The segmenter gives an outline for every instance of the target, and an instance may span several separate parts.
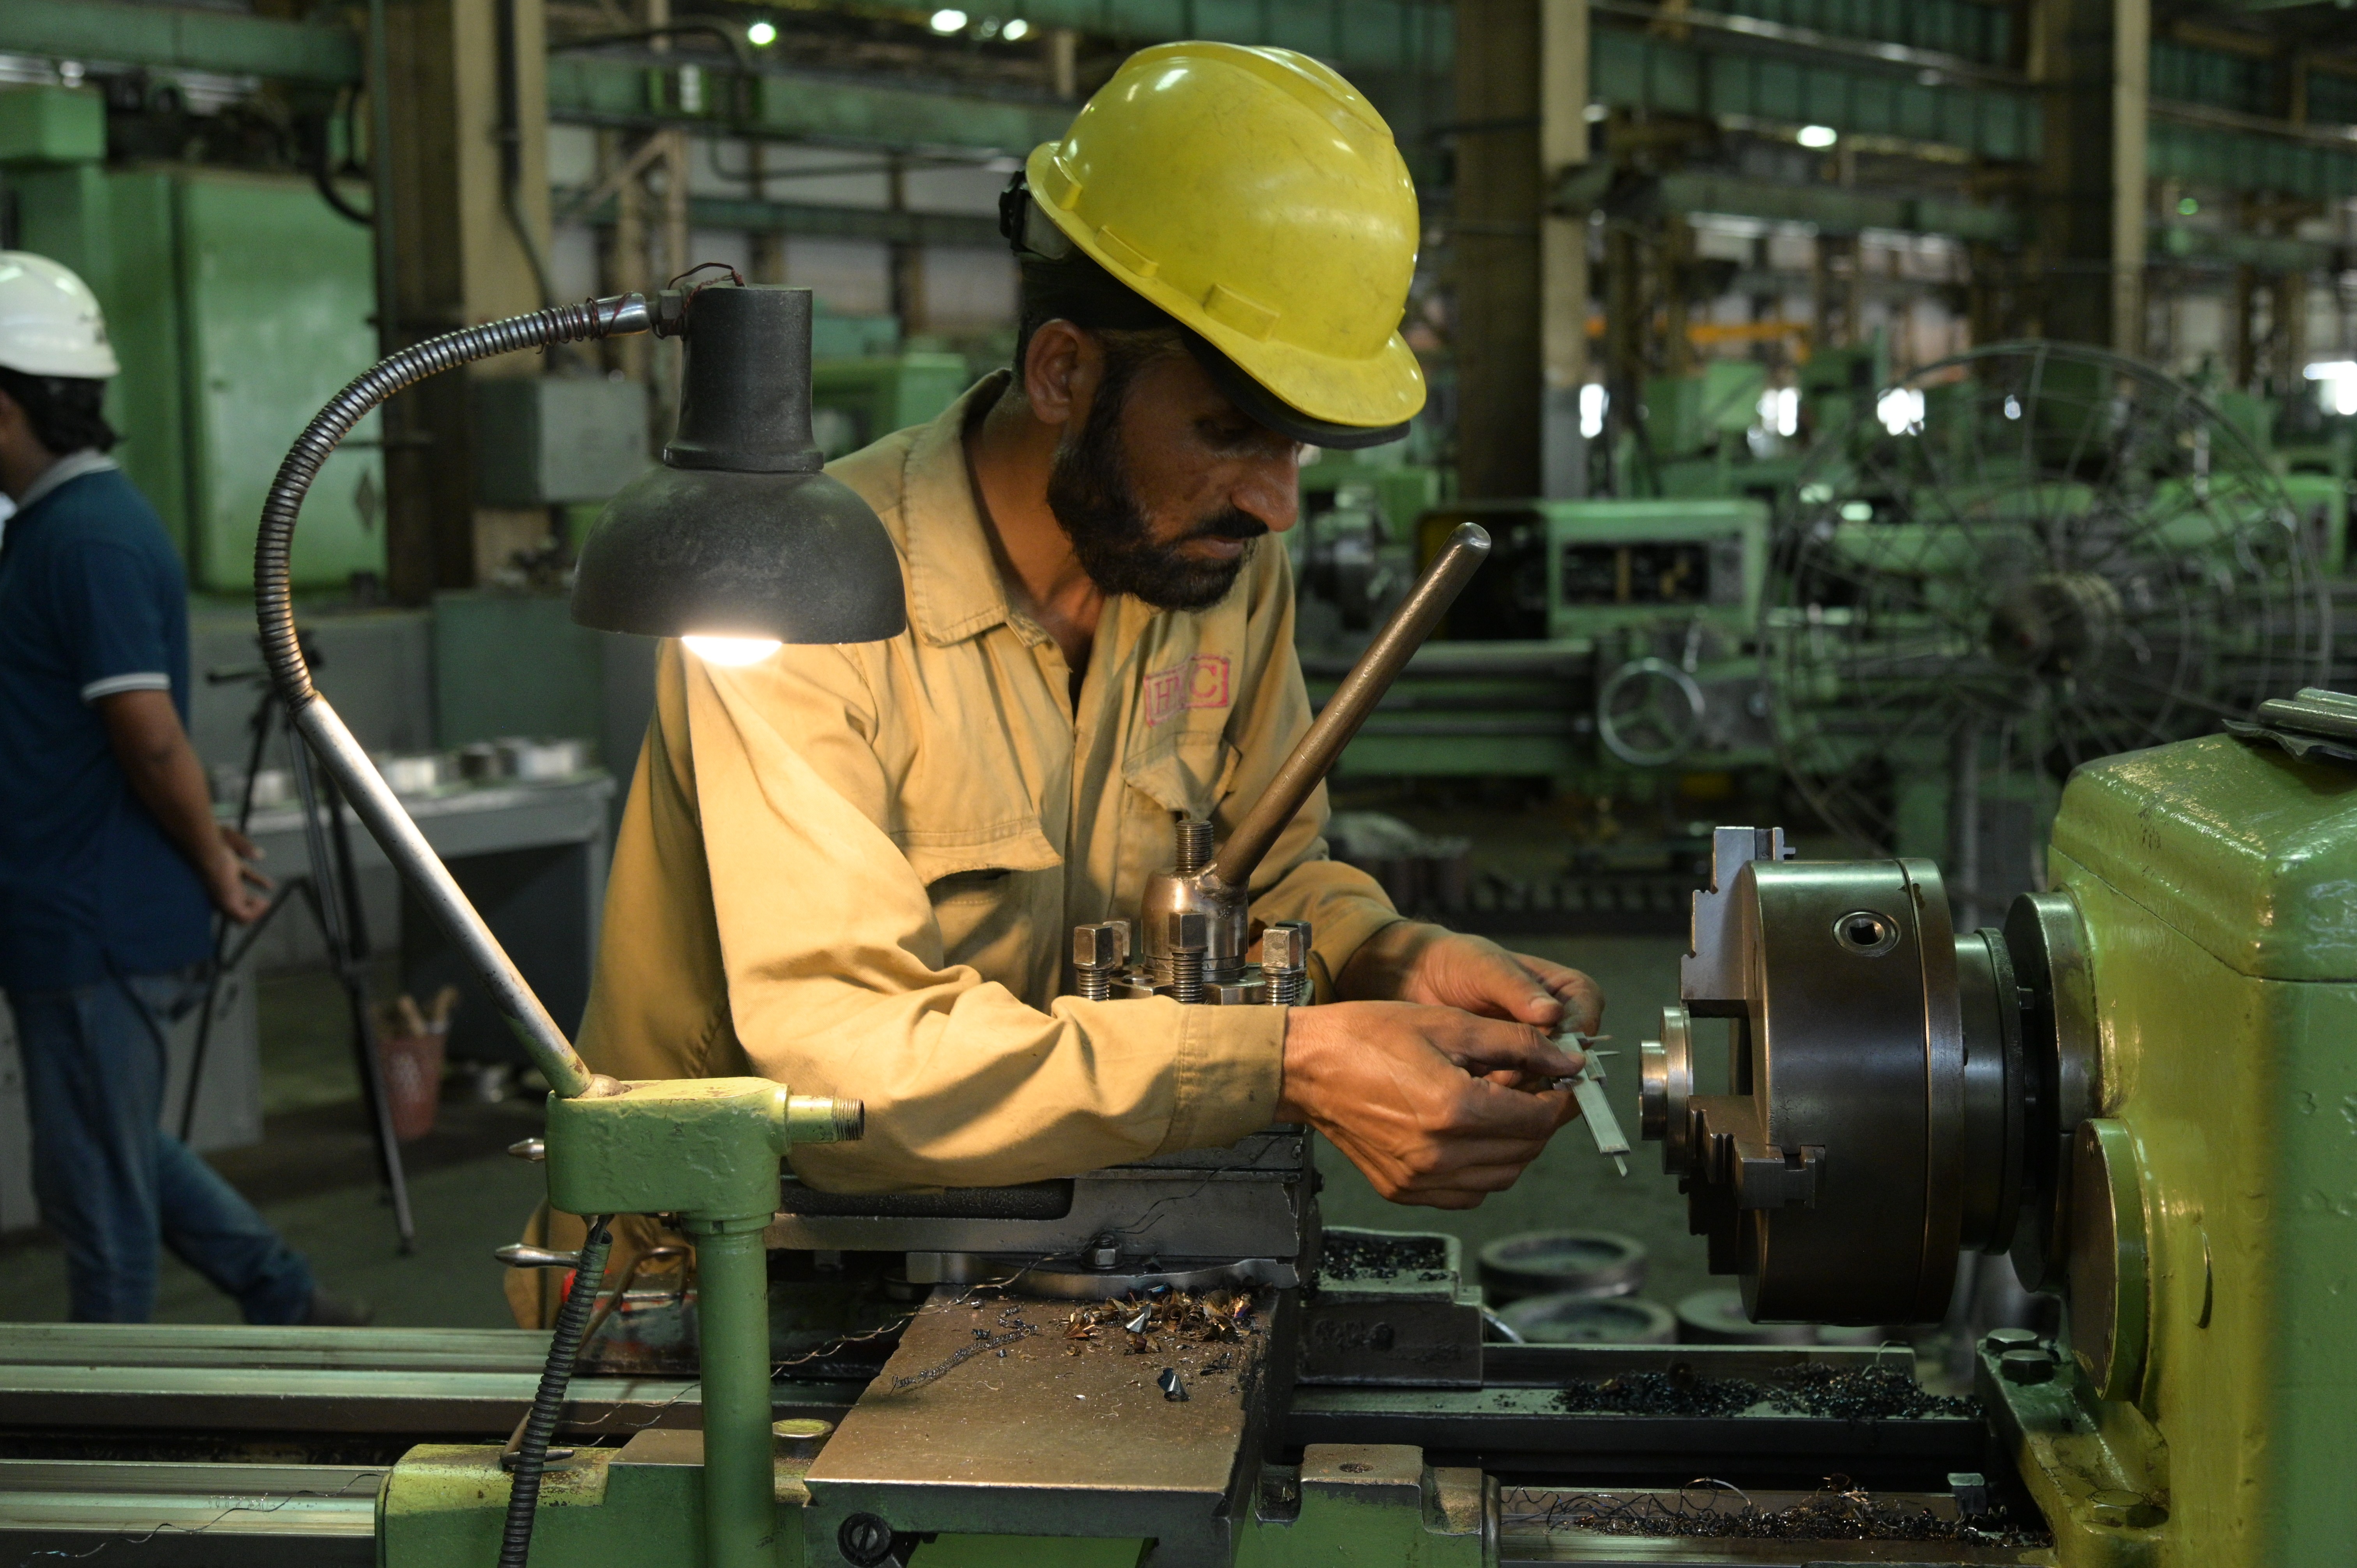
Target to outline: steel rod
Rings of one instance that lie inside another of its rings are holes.
[[[339,784],[356,813],[376,839],[397,871],[425,902],[481,979],[554,1092],[562,1098],[578,1097],[605,1082],[584,1063],[362,748],[324,697],[317,696],[294,714],[294,724]]]
[[[706,1568],[770,1568],[775,1560],[774,1445],[771,1426],[768,1285],[762,1233],[769,1215],[732,1219],[689,1216],[683,1226],[695,1241],[699,1357],[704,1443],[703,1491]]]
[[[1215,880],[1230,887],[1245,889],[1254,870],[1327,773],[1491,550],[1491,536],[1477,524],[1466,521],[1454,530],[1446,545],[1350,671],[1248,816],[1221,849],[1211,868]]]

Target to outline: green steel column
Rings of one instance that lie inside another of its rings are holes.
[[[704,1453],[705,1562],[712,1568],[770,1568],[774,1556],[773,1443],[770,1429],[769,1315],[765,1255],[761,1234],[770,1217],[764,1215],[743,1218],[689,1218],[684,1228],[696,1242]]]

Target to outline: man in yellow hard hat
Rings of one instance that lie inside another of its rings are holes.
[[[1399,335],[1419,233],[1414,188],[1381,116],[1333,71],[1290,51],[1186,42],[1138,53],[1082,108],[1063,142],[1038,148],[1002,206],[1023,279],[1017,357],[931,424],[899,432],[831,468],[877,508],[903,558],[910,627],[888,643],[770,650],[751,663],[669,643],[617,849],[582,1050],[595,1068],[627,1079],[755,1073],[866,1102],[866,1139],[793,1152],[802,1178],[837,1191],[1017,1183],[1232,1140],[1280,1119],[1314,1122],[1394,1200],[1462,1208],[1511,1184],[1571,1112],[1568,1095],[1539,1084],[1577,1067],[1548,1036],[1562,1023],[1592,1029],[1601,999],[1585,975],[1398,917],[1371,878],[1326,857],[1322,789],[1301,811],[1254,877],[1254,918],[1312,921],[1317,1008],[1077,1000],[1062,962],[1073,924],[1133,916],[1148,875],[1168,866],[1174,812],[1234,826],[1308,724],[1286,556],[1264,537],[1294,524],[1303,446],[1362,446],[1397,438],[1426,396],[1418,364]]]

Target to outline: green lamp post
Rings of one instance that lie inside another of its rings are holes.
[[[340,392],[297,438],[266,499],[256,549],[256,613],[274,682],[292,717],[391,859],[477,970],[551,1089],[545,1144],[551,1205],[591,1219],[591,1231],[515,1465],[500,1565],[522,1568],[530,1548],[543,1462],[603,1265],[608,1219],[620,1213],[674,1213],[698,1244],[705,1560],[716,1568],[750,1568],[773,1562],[775,1529],[766,1279],[760,1234],[776,1207],[780,1162],[792,1144],[858,1137],[863,1115],[859,1102],[795,1096],[763,1079],[620,1082],[588,1069],[343,723],[312,684],[295,634],[288,575],[292,535],[304,496],[333,448],[381,402],[424,377],[497,354],[644,331],[683,338],[685,357],[678,432],[656,467],[617,496],[583,547],[573,599],[576,620],[599,629],[683,638],[716,662],[759,658],[782,642],[847,642],[888,639],[907,624],[898,558],[879,520],[854,493],[824,474],[810,427],[808,291],[727,285],[555,307],[445,335],[388,357]]]

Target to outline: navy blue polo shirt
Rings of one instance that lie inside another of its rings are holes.
[[[196,872],[129,787],[94,702],[111,693],[141,689],[168,690],[185,727],[189,703],[188,598],[180,563],[156,513],[122,473],[81,453],[65,460],[82,471],[32,499],[0,532],[0,988],[45,991],[95,983],[111,970],[126,974],[170,971],[200,961],[210,952],[210,902]]]

